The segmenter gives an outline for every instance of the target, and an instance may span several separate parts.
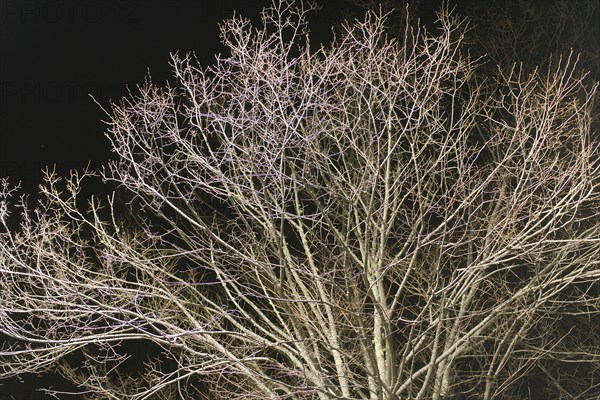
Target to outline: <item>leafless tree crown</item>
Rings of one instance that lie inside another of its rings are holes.
[[[93,199],[83,208],[77,192],[88,170],[63,180],[50,172],[41,190],[45,199],[32,209],[5,182],[0,197],[0,332],[5,340],[0,352],[0,378],[57,369],[93,398],[128,399],[183,398],[238,399],[523,399],[536,380],[552,399],[590,398],[600,393],[599,343],[600,171],[598,144],[591,140],[592,110],[596,87],[584,84],[575,55],[557,60],[549,72],[527,73],[516,65],[484,77],[464,42],[469,22],[442,8],[435,33],[409,26],[398,39],[386,34],[385,15],[369,12],[364,19],[345,24],[331,44],[311,51],[306,17],[314,4],[281,0],[264,10],[260,28],[237,16],[221,25],[221,38],[230,53],[201,68],[192,55],[172,55],[176,86],[160,88],[148,81],[138,91],[111,108],[108,135],[118,159],[102,175],[129,192],[133,225],[114,212],[115,198]],[[130,348],[142,342],[152,343],[152,356],[131,373]],[[9,224],[10,213],[21,219],[18,227]]]

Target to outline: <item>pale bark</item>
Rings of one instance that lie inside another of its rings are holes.
[[[575,57],[565,59],[547,76],[515,69],[485,78],[463,42],[467,23],[444,9],[436,35],[407,27],[400,41],[385,36],[385,17],[373,13],[349,26],[332,44],[312,53],[307,47],[305,15],[311,8],[282,0],[263,14],[265,26],[255,30],[239,17],[222,24],[222,37],[232,54],[203,69],[189,56],[173,55],[177,87],[161,89],[149,82],[110,111],[108,135],[118,159],[102,175],[130,193],[133,224],[122,224],[112,201],[94,199],[83,209],[78,198],[81,174],[62,181],[50,173],[43,189],[45,200],[34,210],[9,198],[14,195],[5,185],[0,204],[0,333],[12,339],[0,349],[0,376],[9,377],[62,364],[62,373],[99,397],[125,399],[191,397],[261,399],[442,399],[465,394],[482,399],[517,398],[532,369],[541,370],[565,359],[590,369],[590,393],[598,393],[598,335],[593,329],[568,339],[564,324],[549,332],[547,323],[574,315],[598,318],[600,169],[598,147],[590,137],[595,86],[586,85],[576,71]],[[140,377],[126,376],[126,343],[151,342],[157,352]],[[553,377],[554,393],[577,395],[566,375]],[[69,354],[86,355],[80,370],[68,365]],[[21,214],[20,228],[8,224],[7,212]]]

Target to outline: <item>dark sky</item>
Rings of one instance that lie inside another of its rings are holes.
[[[65,0],[0,0],[0,176],[10,176],[22,180],[28,189],[40,179],[40,168],[57,163],[61,171],[85,166],[89,160],[96,167],[104,163],[109,157],[108,141],[104,137],[103,113],[87,94],[91,94],[106,107],[110,99],[120,99],[126,92],[126,85],[134,86],[142,81],[149,70],[156,82],[163,82],[169,75],[169,53],[177,50],[186,51],[195,50],[203,62],[210,62],[214,53],[221,51],[218,40],[218,22],[231,15],[234,8],[247,15],[256,15],[266,2],[261,0],[243,1],[185,1],[111,0],[89,1]]]
[[[22,181],[27,191],[34,190],[40,180],[42,166],[57,164],[60,173],[85,166],[89,160],[94,168],[104,164],[110,155],[108,142],[104,136],[103,113],[87,94],[92,94],[102,105],[107,106],[109,99],[118,100],[126,93],[126,85],[133,87],[143,81],[149,69],[155,83],[163,83],[170,75],[169,52],[194,50],[203,64],[212,63],[215,53],[225,51],[218,41],[218,22],[232,15],[234,8],[248,18],[256,18],[269,0],[100,0],[90,1],[68,0],[0,0],[0,175]],[[323,11],[313,15],[312,29],[318,37],[327,37],[332,23],[340,21],[342,1],[322,1]]]
[[[104,136],[105,125],[101,121],[107,117],[87,94],[91,94],[106,108],[110,99],[117,100],[125,95],[127,85],[133,88],[143,81],[149,69],[155,82],[160,84],[170,77],[169,52],[195,51],[203,65],[213,62],[215,53],[224,51],[218,40],[218,23],[232,15],[234,9],[247,17],[257,20],[260,11],[271,0],[0,0],[0,177],[10,176],[15,180],[22,180],[27,191],[34,191],[41,178],[40,168],[56,164],[60,173],[66,173],[69,169],[84,167],[89,161],[95,169],[104,164],[110,156],[108,141]],[[311,18],[312,41],[327,41],[330,36],[330,26],[339,23],[344,10],[359,15],[356,8],[350,9],[350,0],[317,0],[323,9]],[[421,18],[432,18],[443,0],[421,0]],[[477,0],[453,0],[452,5],[462,4],[463,8]],[[537,0],[541,5],[547,0]],[[580,4],[582,0],[571,3]]]

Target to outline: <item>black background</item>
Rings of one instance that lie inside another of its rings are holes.
[[[150,73],[154,82],[160,85],[170,77],[170,53],[194,51],[203,65],[214,62],[214,55],[225,51],[219,40],[218,22],[233,15],[234,10],[258,23],[260,9],[271,2],[267,0],[200,0],[196,1],[136,0],[0,0],[0,177],[10,177],[12,184],[21,181],[25,192],[35,193],[42,177],[41,169],[55,166],[60,175],[70,170],[84,168],[89,162],[93,169],[102,166],[111,157],[108,140],[104,137],[106,115],[92,99],[90,93],[104,107],[126,95],[128,85],[133,89]],[[320,1],[323,9],[311,18],[312,42],[330,39],[331,25],[340,22],[344,10],[352,12],[350,3],[342,1]],[[431,1],[433,11],[438,1]]]

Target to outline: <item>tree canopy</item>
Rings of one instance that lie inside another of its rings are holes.
[[[110,106],[107,134],[117,158],[101,172],[83,171],[64,178],[48,172],[40,201],[34,208],[5,181],[0,196],[0,332],[6,339],[0,349],[0,378],[56,370],[79,386],[88,398],[139,399],[161,398],[258,399],[515,399],[530,396],[532,390],[549,398],[591,398],[600,394],[600,355],[598,348],[600,229],[600,168],[596,126],[596,85],[580,70],[576,53],[556,55],[545,68],[481,57],[473,46],[470,22],[445,6],[438,12],[437,30],[427,31],[406,14],[399,32],[389,29],[385,11],[368,11],[364,18],[343,23],[331,43],[311,50],[307,15],[316,7],[309,2],[277,0],[264,10],[260,27],[237,15],[221,25],[221,39],[230,51],[208,66],[199,66],[191,53],[171,56],[176,84],[160,88],[149,79],[128,97]],[[83,179],[98,175],[117,185],[126,197],[80,199]],[[141,343],[151,344],[143,364],[131,369],[132,349]],[[19,225],[8,222],[11,214],[21,220]]]

